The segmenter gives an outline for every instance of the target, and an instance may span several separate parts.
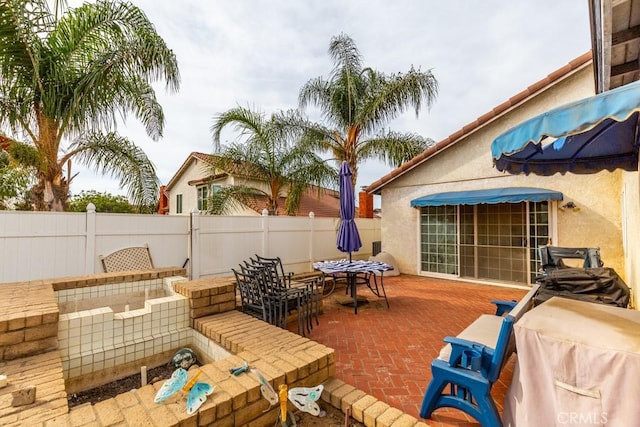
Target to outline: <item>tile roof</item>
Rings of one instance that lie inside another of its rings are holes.
[[[378,193],[383,187],[444,150],[491,122],[497,119],[525,101],[559,81],[591,63],[593,54],[589,51],[537,82],[531,85],[483,115],[437,143],[368,186],[365,191],[369,193]]]
[[[313,187],[307,189],[301,198],[300,205],[296,216],[308,216],[310,212],[314,212],[314,217],[340,217],[339,193],[335,190],[325,189],[318,194],[317,187]],[[267,201],[266,195],[252,198],[248,203],[249,207],[260,213],[266,207]],[[280,197],[278,201],[278,205],[277,216],[286,216],[285,205],[286,201],[286,197]]]

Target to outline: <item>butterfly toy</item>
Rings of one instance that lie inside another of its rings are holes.
[[[257,377],[260,383],[260,388],[262,396],[270,403],[270,407],[275,405],[279,402],[278,396],[272,386],[258,370],[250,367],[250,372]]]
[[[289,389],[288,394],[288,400],[291,401],[298,410],[312,414],[314,416],[320,416],[320,409],[317,403],[316,403],[321,396],[324,387],[321,385],[314,387],[298,387]]]
[[[197,382],[197,379],[203,371],[198,370],[190,381],[188,378],[188,372],[182,368],[178,368],[173,373],[171,377],[161,386],[156,395],[154,401],[156,403],[161,403],[176,393],[181,390],[187,394],[187,404],[186,408],[187,414],[191,415],[197,411],[206,400],[208,396],[212,394],[215,387],[207,383]]]
[[[252,373],[260,382],[260,390],[262,395],[270,404],[272,406],[278,403],[278,396],[275,391],[271,385],[261,373],[255,368],[251,368],[247,362],[244,362],[244,364],[240,366],[231,368],[229,371],[232,375],[237,376],[248,371]]]

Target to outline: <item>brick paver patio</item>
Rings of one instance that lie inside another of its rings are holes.
[[[417,418],[423,395],[431,377],[430,364],[440,351],[445,336],[455,336],[481,314],[494,313],[493,299],[518,299],[525,295],[525,290],[406,275],[385,278],[385,285],[390,305],[388,310],[383,299],[378,299],[365,287],[359,288],[359,294],[367,297],[371,303],[358,307],[358,314],[354,315],[352,307],[338,305],[333,295],[344,294],[344,288],[337,287],[333,294],[325,303],[319,327],[315,326],[309,338],[336,350],[336,377]],[[458,410],[445,408],[437,410],[430,420],[425,420],[428,425],[445,426],[478,425],[474,420]],[[513,373],[514,357],[505,367],[499,380],[494,386],[493,393],[500,410]]]

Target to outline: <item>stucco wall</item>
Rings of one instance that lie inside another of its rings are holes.
[[[196,187],[188,185],[188,181],[200,179],[204,176],[211,174],[208,166],[198,159],[193,159],[178,180],[172,187],[169,192],[169,214],[172,215],[189,215],[193,209],[197,207],[197,194]],[[182,214],[177,214],[176,211],[177,204],[176,201],[176,195],[181,194],[183,195],[183,199]]]
[[[580,211],[567,210],[558,212],[558,241],[552,244],[560,246],[581,246],[600,247],[602,256],[607,266],[612,267],[622,275],[625,269],[622,241],[621,204],[622,172],[603,172],[593,175],[556,175],[548,177],[503,174],[493,167],[490,146],[496,136],[527,119],[565,103],[594,95],[592,67],[588,66],[559,82],[549,89],[508,112],[501,117],[477,130],[455,144],[384,187],[382,191],[382,233],[383,251],[393,254],[402,273],[418,274],[418,234],[419,210],[409,206],[412,199],[433,193],[517,186],[539,187],[563,192],[565,201],[575,201]]]
[[[626,172],[623,174],[624,202],[624,222],[626,225],[625,242],[625,258],[626,262],[625,269],[625,279],[627,283],[632,289],[635,308],[638,309],[640,304],[640,263],[640,172]]]

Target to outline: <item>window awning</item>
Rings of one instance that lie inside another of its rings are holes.
[[[492,154],[496,169],[514,174],[521,173],[543,175],[552,175],[559,172],[594,173],[603,170],[623,169],[629,171],[638,171],[638,155],[640,148],[640,82],[634,82],[601,94],[559,107],[532,118],[498,136],[492,143]]]
[[[432,194],[415,199],[411,201],[411,207],[458,205],[493,204],[502,203],[518,203],[526,201],[537,202],[551,200],[562,200],[564,195],[560,192],[540,188],[522,187],[510,187],[506,188],[501,188],[482,190],[447,192]]]

